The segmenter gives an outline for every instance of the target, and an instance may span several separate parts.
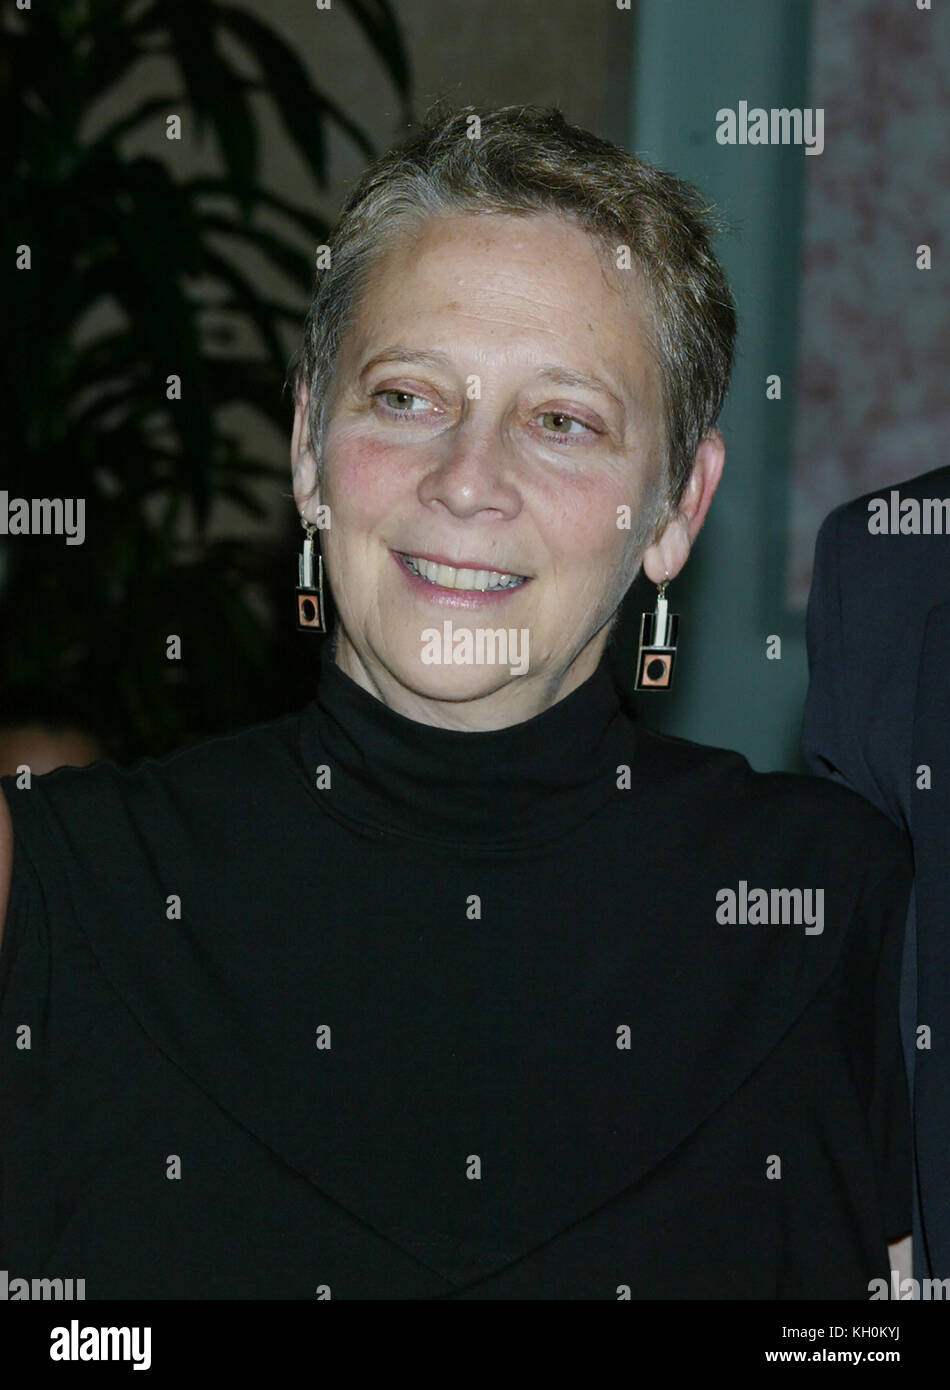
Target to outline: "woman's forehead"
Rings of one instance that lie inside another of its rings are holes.
[[[553,216],[459,215],[428,220],[381,251],[347,335],[350,364],[359,370],[394,343],[438,355],[440,335],[505,350],[550,346],[548,355],[559,359],[581,351],[584,361],[561,361],[566,370],[594,372],[598,364],[641,375],[651,356],[645,334],[648,323],[641,278],[636,268],[605,273],[603,247],[569,219]]]
[[[423,260],[429,276],[444,266],[447,273],[456,275],[460,287],[470,282],[476,271],[482,276],[493,275],[499,282],[535,273],[540,277],[562,274],[567,267],[574,270],[578,278],[593,277],[607,265],[602,244],[571,219],[557,214],[542,212],[524,215],[500,213],[480,214],[461,211],[439,215],[412,222],[385,240],[370,275],[376,283],[387,280],[397,269],[404,275],[406,267],[418,267]]]

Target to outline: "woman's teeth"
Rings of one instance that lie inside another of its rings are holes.
[[[411,571],[431,583],[449,589],[483,591],[513,588],[525,583],[524,577],[506,574],[490,570],[459,569],[407,555],[402,555],[403,560]]]

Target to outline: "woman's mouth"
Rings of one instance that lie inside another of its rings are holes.
[[[411,573],[434,587],[464,592],[499,592],[517,588],[528,582],[528,577],[485,568],[455,567],[440,563],[421,557],[398,552],[394,552]]]
[[[421,556],[403,552],[391,551],[394,561],[410,591],[425,605],[449,610],[478,612],[514,602],[514,594],[533,583],[532,577],[497,570],[471,559],[468,564],[452,565],[444,562],[446,557]]]

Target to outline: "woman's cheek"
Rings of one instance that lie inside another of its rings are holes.
[[[389,508],[405,491],[406,483],[391,448],[376,441],[352,439],[346,442],[340,441],[328,454],[329,460],[326,472],[326,498],[331,508],[331,525],[334,511],[370,526],[386,515]]]

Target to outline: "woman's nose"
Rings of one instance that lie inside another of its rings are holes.
[[[438,445],[439,451],[419,484],[419,498],[427,504],[437,501],[457,516],[470,516],[485,511],[493,511],[508,517],[516,515],[521,506],[521,496],[512,462],[497,434],[466,429],[464,425],[450,438],[443,438]]]

